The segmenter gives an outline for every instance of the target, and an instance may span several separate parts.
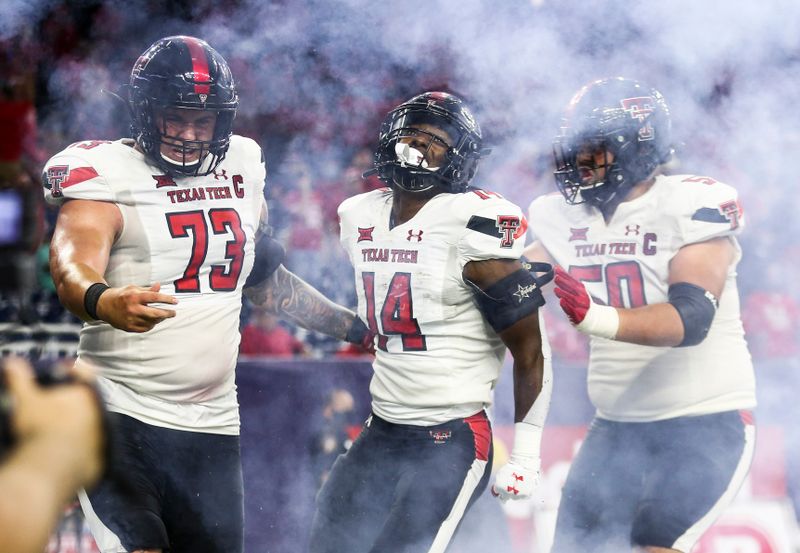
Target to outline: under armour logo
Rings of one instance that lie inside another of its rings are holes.
[[[420,230],[416,235],[412,229],[409,229],[408,232],[407,240],[410,242],[414,237],[418,243],[422,240],[423,230]]]
[[[579,240],[584,241],[588,240],[588,233],[589,227],[585,227],[581,228],[570,228],[570,236],[568,241],[575,241]]]
[[[156,182],[156,189],[163,187],[168,186],[177,186],[176,182],[175,182],[171,176],[167,175],[152,175],[152,177]]]
[[[69,167],[66,165],[50,166],[46,173],[46,179],[50,189],[53,198],[58,198],[63,196],[61,185],[68,177],[69,171]]]
[[[512,473],[512,477],[517,481],[524,481],[524,476],[520,475],[519,475],[516,473]]]
[[[625,235],[627,236],[631,234],[637,235],[638,236],[640,232],[640,226],[639,224],[636,224],[632,225],[626,225]]]
[[[226,174],[226,170],[223,169],[218,172],[217,170],[213,171],[213,173],[216,181],[221,179],[219,178],[223,178],[224,180],[228,180],[228,178]]]
[[[517,495],[519,494],[519,490],[515,487],[511,485],[508,485],[506,491],[515,494],[513,495]]]
[[[358,227],[358,237],[357,242],[366,241],[373,241],[372,233],[373,233],[375,226],[366,228]]]
[[[434,444],[441,444],[445,443],[447,439],[451,438],[451,431],[429,431],[430,436],[434,439]]]

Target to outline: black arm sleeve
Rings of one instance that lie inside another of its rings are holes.
[[[256,241],[255,246],[255,259],[253,267],[244,285],[245,289],[263,283],[266,279],[270,277],[283,261],[285,257],[285,252],[282,246],[275,240],[266,234],[262,234]]]
[[[668,302],[675,307],[681,318],[684,329],[684,339],[677,347],[693,346],[701,343],[708,333],[717,309],[717,299],[711,293],[696,285],[684,282],[670,285],[668,291]]]

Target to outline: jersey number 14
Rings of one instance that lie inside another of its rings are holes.
[[[367,324],[372,331],[378,334],[378,348],[387,352],[387,341],[389,335],[400,335],[403,351],[427,351],[426,338],[421,333],[417,320],[413,315],[413,303],[410,273],[398,272],[393,275],[380,311],[380,329],[378,326],[376,314],[375,285],[375,272],[362,272],[362,280],[367,307]]]

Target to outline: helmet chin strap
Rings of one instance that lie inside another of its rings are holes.
[[[192,172],[202,169],[201,165],[210,161],[208,154],[203,157],[192,163],[179,162],[171,158],[163,153],[161,153],[162,160],[166,161],[169,165],[173,166],[177,169],[185,171]]]

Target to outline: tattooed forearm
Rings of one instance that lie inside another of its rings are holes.
[[[353,312],[329,300],[318,291],[281,265],[263,284],[245,289],[244,293],[253,303],[270,311],[307,329],[326,334],[343,341],[355,317]]]

